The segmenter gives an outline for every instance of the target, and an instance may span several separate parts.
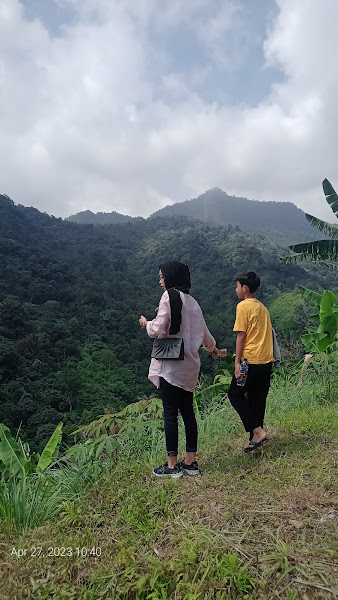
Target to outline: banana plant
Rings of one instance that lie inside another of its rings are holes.
[[[309,321],[316,325],[307,327],[308,334],[301,336],[302,343],[304,344],[306,351],[315,354],[322,352],[331,353],[335,353],[338,349],[338,297],[331,291],[326,290],[322,295],[306,288],[299,286],[298,290],[304,297],[312,301],[316,305],[317,311],[315,314],[309,316]]]
[[[2,463],[0,467],[2,474],[6,480],[12,476],[20,478],[24,477],[32,468],[32,455],[29,455],[29,449],[23,445],[20,438],[18,442],[12,437],[9,428],[0,423],[0,459]]]
[[[56,428],[51,437],[47,443],[41,455],[36,468],[37,473],[41,473],[46,470],[53,460],[57,458],[62,437],[62,422]]]
[[[293,245],[289,247],[295,254],[289,257],[285,258],[285,262],[297,262],[306,258],[318,263],[321,262],[337,268],[338,250],[338,226],[324,221],[306,213],[306,218],[314,227],[332,239],[321,240],[305,243]],[[338,196],[335,190],[329,181],[325,179],[322,184],[326,200],[336,217],[338,217]]]
[[[47,469],[57,457],[62,434],[62,423],[60,423],[55,430],[41,454],[31,453],[28,445],[22,443],[21,439],[15,440],[12,436],[9,429],[4,425],[0,423],[0,473],[5,481],[15,477],[21,479],[32,473],[40,474]]]

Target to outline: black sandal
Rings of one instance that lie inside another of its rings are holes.
[[[262,446],[267,442],[269,441],[268,438],[265,438],[265,439],[258,442],[255,442],[251,440],[249,442],[249,446],[251,447],[244,447],[243,449],[244,453],[250,453]]]

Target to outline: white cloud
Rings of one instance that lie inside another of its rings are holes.
[[[249,29],[245,30],[245,11],[240,1],[196,0],[169,0],[162,3],[152,0],[59,0],[60,5],[72,5],[76,15],[74,22],[64,25],[57,36],[51,35],[39,20],[27,21],[19,0],[9,0],[0,4],[0,125],[1,191],[8,194],[17,202],[35,206],[52,214],[64,216],[84,209],[112,211],[146,216],[167,203],[192,197],[216,185],[231,193],[257,199],[294,201],[305,210],[333,219],[319,187],[325,176],[338,186],[336,157],[338,76],[335,67],[338,57],[335,29],[338,22],[338,5],[335,0],[308,0],[306,4],[287,0],[278,0],[279,11],[266,36],[264,47],[267,64],[278,68],[284,75],[283,81],[273,85],[270,94],[256,106],[206,102],[202,92],[208,69],[216,65],[224,79],[225,98],[227,70],[238,68],[252,42]],[[190,77],[184,78],[178,64],[173,68],[161,38],[183,27],[203,48],[210,63],[199,68],[198,55]],[[244,50],[233,63],[231,52],[239,53],[240,44]]]

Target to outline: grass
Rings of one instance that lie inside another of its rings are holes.
[[[5,531],[0,538],[0,573],[2,585],[1,596],[4,600],[48,599],[93,600],[105,599],[156,600],[216,600],[244,598],[255,600],[278,598],[289,600],[313,600],[317,598],[338,598],[338,553],[337,512],[327,517],[330,511],[337,510],[338,422],[337,403],[326,403],[321,382],[312,381],[300,387],[275,385],[270,395],[267,424],[272,441],[256,455],[246,456],[240,450],[246,439],[236,415],[228,403],[212,403],[204,413],[199,415],[201,477],[167,481],[150,477],[151,468],[163,460],[163,438],[144,451],[140,445],[132,458],[121,458],[116,465],[107,462],[101,476],[88,490],[84,497],[71,497],[60,503],[58,519],[24,533]],[[54,548],[72,548],[71,555],[57,556]],[[12,554],[13,548],[27,548],[26,556],[18,557]],[[32,556],[32,547],[42,547],[40,556]]]
[[[61,468],[56,468],[41,475],[35,473],[25,477],[17,478],[11,478],[7,481],[1,481],[0,488],[0,521],[4,530],[9,534],[16,530],[25,532],[55,518],[60,512],[60,508],[65,502],[78,499],[83,496],[87,488],[99,475],[102,466],[86,464],[78,465],[67,461],[62,463]]]

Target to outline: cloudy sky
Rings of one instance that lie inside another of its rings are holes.
[[[0,0],[0,193],[6,193],[16,202],[64,217],[84,209],[147,216],[164,205],[194,197],[211,187],[220,187],[231,194],[262,200],[291,201],[307,211],[332,221],[333,215],[325,201],[320,183],[325,176],[338,188],[338,37],[338,0],[161,0]]]

